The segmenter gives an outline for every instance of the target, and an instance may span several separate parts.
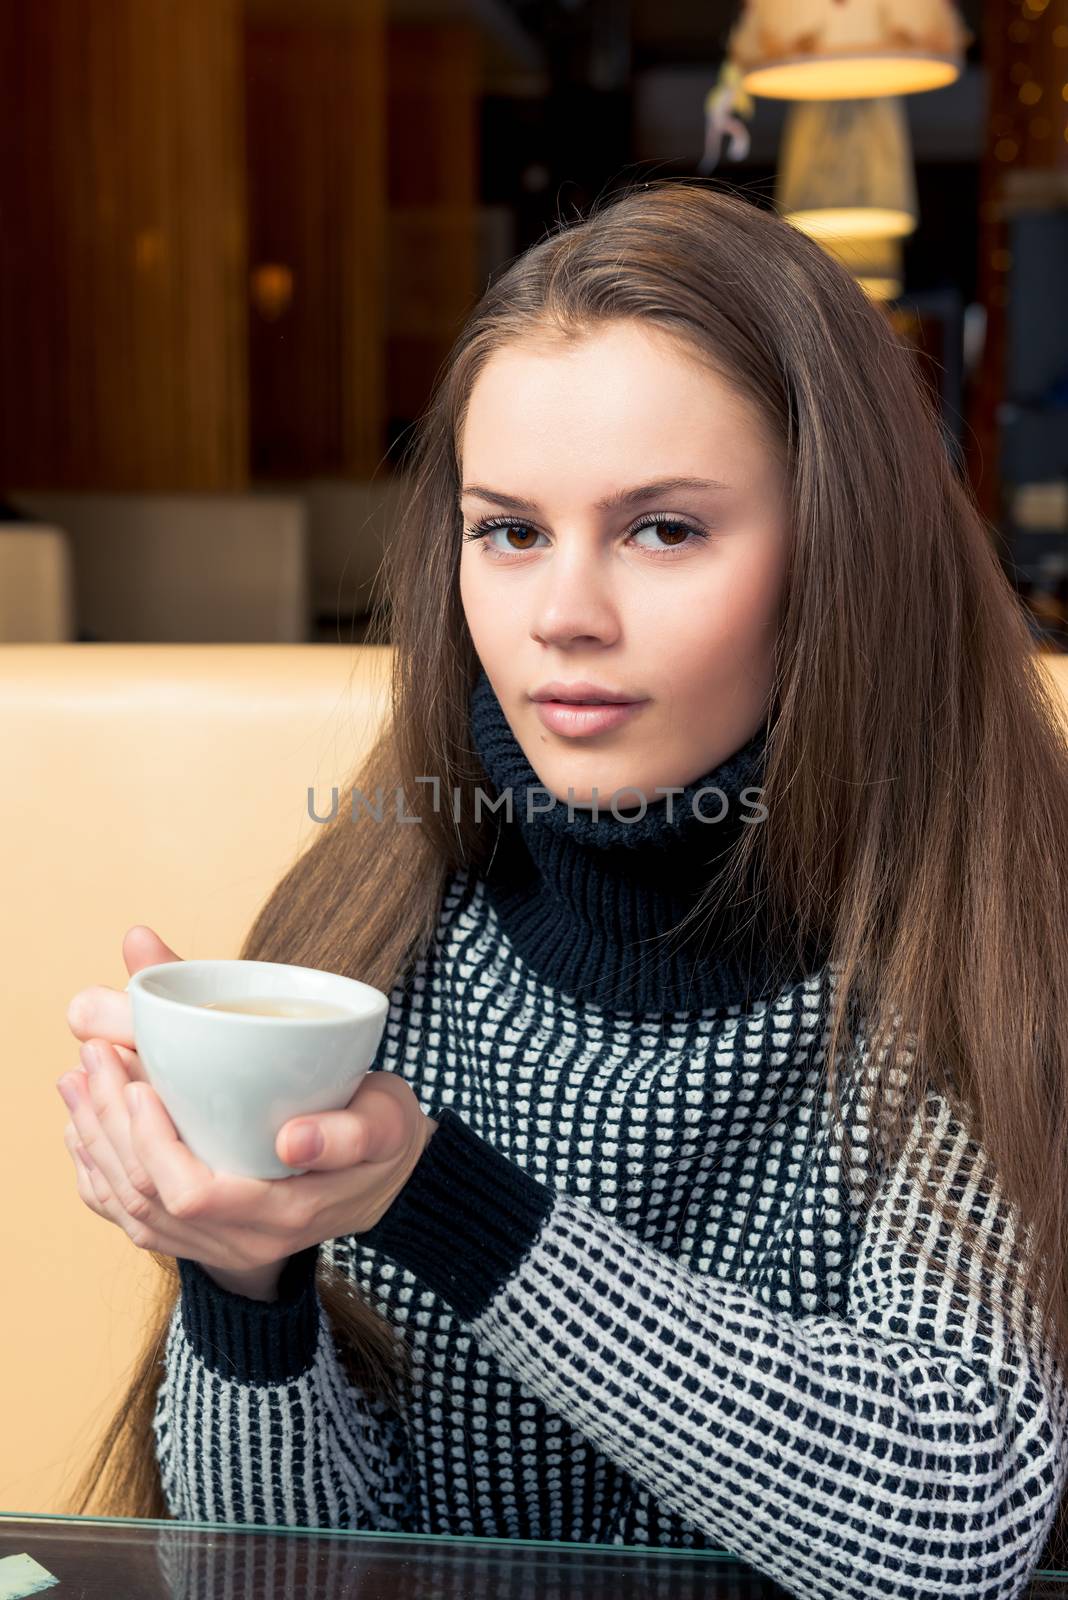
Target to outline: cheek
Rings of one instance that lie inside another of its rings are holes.
[[[477,547],[462,550],[459,566],[459,592],[467,624],[476,652],[493,677],[495,664],[506,658],[510,647],[514,650],[515,632],[515,616],[493,595],[492,574],[485,572],[485,562]]]
[[[726,569],[726,595],[733,626],[740,640],[764,641],[778,623],[786,564],[786,542],[782,529],[772,528],[738,547],[735,558]]]
[[[684,612],[676,608],[670,621],[671,652],[673,677],[684,700],[690,697],[685,686],[706,685],[706,693],[741,693],[745,700],[765,692],[770,683],[781,602],[783,565],[777,551],[766,555],[751,551],[738,551],[738,559],[717,564],[692,585]]]
[[[749,657],[771,652],[779,622],[782,590],[782,563],[766,561],[741,564],[735,578],[723,616],[724,638],[741,656]]]

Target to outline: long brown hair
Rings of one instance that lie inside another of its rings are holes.
[[[827,1075],[837,1121],[837,1062],[862,1016],[874,1068],[872,1134],[883,1159],[868,1166],[869,1201],[880,1166],[903,1148],[911,1114],[941,1093],[988,1155],[1003,1196],[1017,1208],[1032,1245],[1022,1267],[1048,1352],[1063,1368],[1068,1350],[1068,861],[1068,754],[1058,697],[1040,670],[1023,612],[998,563],[991,534],[950,460],[934,401],[888,319],[822,247],[773,214],[706,180],[660,178],[598,201],[584,219],[560,223],[498,276],[473,310],[414,435],[408,463],[410,494],[385,558],[386,597],[371,637],[392,646],[391,716],[328,823],[268,897],[241,949],[243,957],[299,962],[357,976],[387,990],[428,947],[449,872],[484,865],[492,832],[475,825],[470,797],[483,775],[467,736],[467,695],[479,668],[459,601],[458,443],[473,382],[495,349],[523,338],[579,339],[616,318],[639,319],[682,341],[740,394],[789,467],[791,539],[775,668],[762,827],[744,829],[724,892],[756,881],[775,937],[803,951],[818,940],[838,970],[829,1019]],[[159,1312],[124,1403],[83,1480],[80,1510],[95,1492],[106,1514],[164,1516],[150,1419],[178,1283],[174,1262],[157,1256],[165,1277]],[[403,1394],[403,1351],[376,1309],[359,1302],[324,1258],[316,1281],[340,1351],[358,1381],[377,1394]],[[914,1174],[933,1208],[950,1217],[1003,1284],[1007,1265],[946,1196],[920,1151]],[[379,784],[387,797],[399,792],[422,824],[388,827],[351,804],[354,789],[373,797]],[[463,797],[459,818],[415,778],[432,773]]]

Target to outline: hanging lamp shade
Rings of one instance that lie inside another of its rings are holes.
[[[819,242],[824,249],[844,266],[872,299],[883,301],[897,298],[903,291],[902,245],[900,238],[853,238],[841,236],[820,238]]]
[[[727,58],[741,72],[741,87],[752,95],[784,99],[854,99],[921,92],[946,86],[961,74],[965,50],[973,37],[951,0],[746,0],[727,42]]]
[[[879,238],[903,236],[914,231],[919,219],[908,125],[902,101],[895,97],[851,101],[800,102],[790,107],[784,121],[781,159],[776,179],[775,204],[787,221],[815,237]]]

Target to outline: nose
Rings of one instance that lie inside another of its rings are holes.
[[[530,628],[531,637],[540,643],[562,647],[581,642],[613,643],[619,638],[621,621],[603,552],[583,547],[578,542],[568,549],[565,541],[541,567]]]

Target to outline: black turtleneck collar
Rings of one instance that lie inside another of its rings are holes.
[[[637,794],[621,793],[618,818],[601,796],[598,814],[554,799],[531,768],[483,669],[471,690],[469,726],[493,795],[512,794],[511,822],[504,808],[482,811],[482,825],[493,829],[497,839],[483,872],[487,891],[513,947],[539,977],[578,1000],[630,1016],[692,1011],[756,1002],[783,974],[774,972],[761,917],[752,905],[721,908],[711,925],[692,924],[681,934],[668,935],[719,871],[743,827],[761,826],[761,793],[761,788],[766,748],[765,726],[724,762],[671,798],[671,819],[667,797],[649,797],[645,815],[628,821],[625,810],[638,810]],[[699,798],[697,816],[692,802],[702,789],[718,789]]]

